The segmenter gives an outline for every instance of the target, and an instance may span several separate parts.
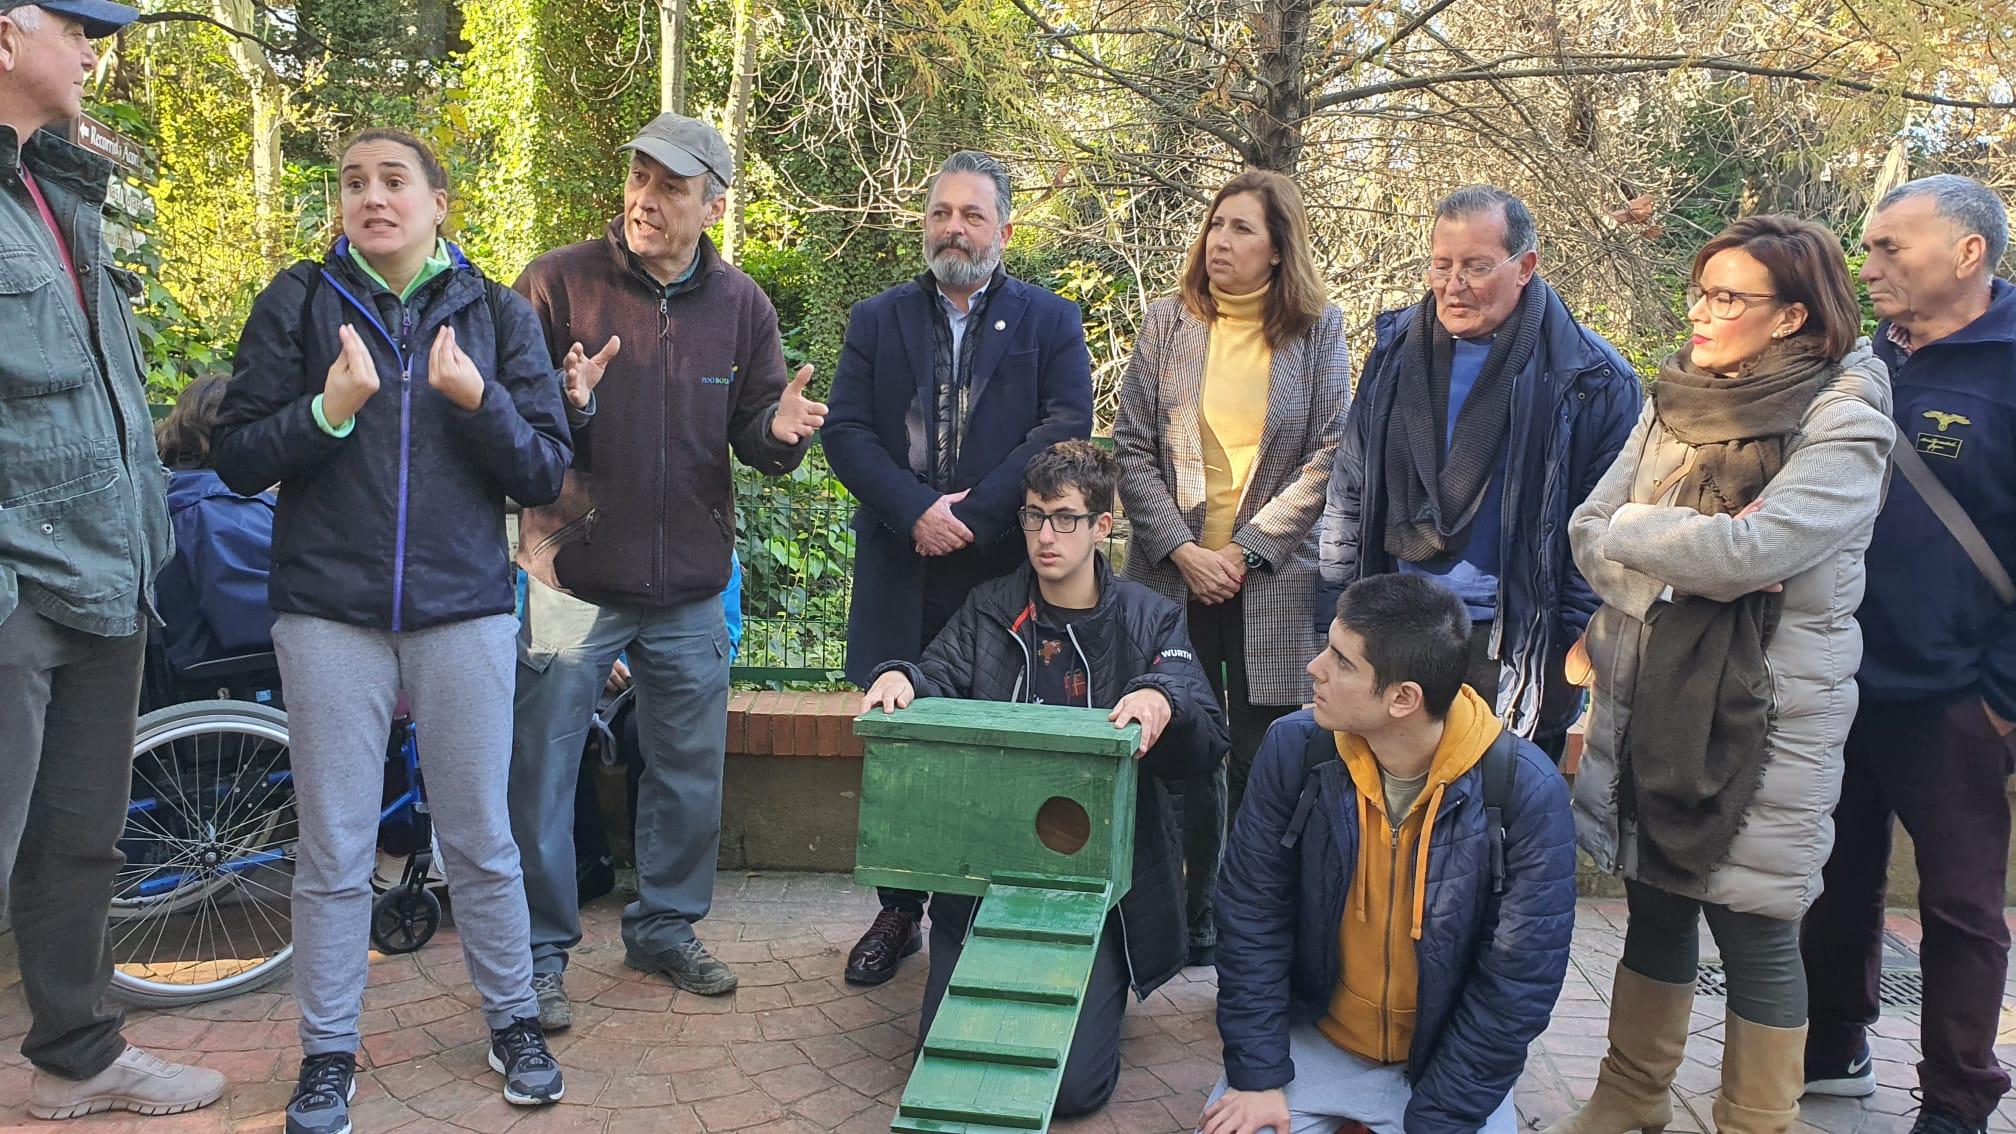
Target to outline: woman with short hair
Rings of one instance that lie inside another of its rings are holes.
[[[1883,493],[1887,455],[1893,441],[1887,370],[1859,339],[1860,313],[1840,242],[1829,230],[1791,216],[1740,219],[1700,249],[1689,280],[1691,341],[1664,362],[1640,421],[1611,469],[1572,518],[1571,542],[1576,563],[1602,603],[1586,634],[1596,694],[1574,798],[1580,846],[1626,880],[1630,919],[1611,1002],[1610,1043],[1591,1102],[1549,1134],[1607,1134],[1663,1128],[1670,1119],[1670,1086],[1684,1055],[1698,966],[1697,926],[1704,914],[1719,948],[1729,988],[1715,1126],[1726,1134],[1786,1131],[1797,1121],[1808,1005],[1797,927],[1819,890],[1843,768],[1843,746],[1856,709],[1864,558]]]

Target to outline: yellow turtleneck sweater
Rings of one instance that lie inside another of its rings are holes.
[[[1262,330],[1263,307],[1271,285],[1245,295],[1234,295],[1211,286],[1218,314],[1210,329],[1207,361],[1201,396],[1200,431],[1205,469],[1206,516],[1199,542],[1206,550],[1220,550],[1232,541],[1242,497],[1261,441],[1267,406],[1272,351]]]

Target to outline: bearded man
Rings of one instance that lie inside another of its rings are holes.
[[[865,688],[878,665],[894,660],[915,662],[976,585],[1016,570],[1026,556],[1015,516],[1023,503],[1023,474],[1031,458],[1059,441],[1088,438],[1092,420],[1090,361],[1078,305],[1004,272],[1000,255],[1011,234],[1012,182],[1002,162],[981,152],[960,151],[947,158],[931,181],[924,211],[923,251],[928,271],[853,307],[822,433],[829,466],[860,504],[852,522],[857,544],[846,666],[847,679]],[[881,984],[893,976],[901,959],[919,950],[925,893],[882,891],[883,910],[850,955],[845,975],[854,984]]]

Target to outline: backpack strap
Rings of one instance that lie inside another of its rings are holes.
[[[323,278],[320,265],[313,261],[304,259],[299,261],[287,271],[294,272],[302,272],[305,276],[304,294],[297,318],[296,327],[297,333],[305,333],[310,324],[313,304],[323,285]]]
[[[1282,848],[1291,849],[1297,845],[1317,799],[1319,783],[1318,773],[1321,766],[1338,757],[1334,733],[1319,727],[1311,736],[1303,754],[1304,782],[1295,810],[1281,841]]]
[[[1509,825],[1513,818],[1508,812],[1517,761],[1518,736],[1508,728],[1501,731],[1482,758],[1483,796],[1489,845],[1492,894],[1503,894],[1506,872],[1506,844]]]

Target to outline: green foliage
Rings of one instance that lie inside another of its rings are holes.
[[[616,150],[658,110],[656,26],[640,20],[639,5],[597,0],[468,0],[463,7],[469,50],[461,61],[459,84],[450,94],[451,116],[468,126],[455,150],[458,165],[481,173],[466,183],[462,242],[472,257],[498,278],[511,279],[534,257],[552,248],[598,236],[620,206],[624,159]]]

